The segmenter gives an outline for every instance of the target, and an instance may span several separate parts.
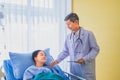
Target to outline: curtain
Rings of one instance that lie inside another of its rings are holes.
[[[51,54],[55,59],[61,50],[62,50],[64,42],[66,37],[67,29],[64,21],[64,17],[69,13],[71,12],[71,0],[0,0],[1,10],[0,12],[2,12],[4,16],[5,17],[0,19],[1,24],[0,29],[0,47],[1,49],[0,54],[4,55],[6,57],[8,56],[8,52],[10,51],[15,52],[31,52],[35,50],[40,49],[42,50],[46,48],[50,48]]]

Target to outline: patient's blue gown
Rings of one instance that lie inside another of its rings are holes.
[[[36,74],[44,72],[52,72],[49,68],[44,66],[42,67],[37,67],[34,65],[33,65],[29,67],[25,70],[23,77],[23,80],[32,80]]]

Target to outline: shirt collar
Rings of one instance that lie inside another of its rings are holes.
[[[76,37],[80,36],[79,35],[79,33],[80,29],[73,35]]]

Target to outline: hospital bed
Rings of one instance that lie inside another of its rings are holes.
[[[3,63],[4,70],[5,76],[5,80],[22,80],[23,74],[26,68],[33,64],[35,63],[33,62],[32,61],[31,56],[33,55],[30,53],[26,54],[25,52],[24,54],[18,53],[9,52],[10,59],[4,60]],[[75,79],[76,80],[87,80],[83,78],[75,75],[74,74],[63,71],[59,66],[60,65],[57,65],[53,67],[56,72],[61,75],[64,79],[65,80],[70,80],[71,77]],[[47,60],[46,64],[49,64],[52,60],[53,62],[53,57],[51,56],[49,52],[49,48],[48,48],[44,50],[45,54],[46,54]]]

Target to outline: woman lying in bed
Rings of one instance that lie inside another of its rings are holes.
[[[43,51],[41,50],[37,50],[32,53],[32,58],[35,64],[27,68],[24,73],[23,80],[34,80],[32,79],[37,80],[38,80],[39,77],[39,80],[43,79],[41,80],[45,79],[45,80],[49,79],[54,80],[58,80],[59,77],[59,80],[64,80],[62,77],[54,73],[50,70],[51,69],[45,66],[46,58],[46,57]]]

